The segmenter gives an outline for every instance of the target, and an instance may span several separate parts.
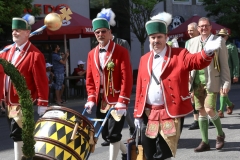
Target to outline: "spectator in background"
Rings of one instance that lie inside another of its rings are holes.
[[[51,103],[52,102],[51,97],[51,93],[55,92],[54,85],[54,79],[55,79],[54,75],[52,71],[52,65],[50,63],[46,63],[46,75],[48,79],[49,93],[49,103]],[[55,95],[54,93],[53,95]]]
[[[86,78],[86,70],[84,68],[84,64],[87,62],[84,62],[80,60],[79,60],[77,64],[79,64],[77,66],[79,67],[75,68],[74,69],[73,76],[84,76],[84,81]],[[77,80],[76,85],[81,86],[82,84],[82,79],[78,79],[80,80]]]
[[[217,95],[219,91],[225,94],[229,91],[231,83],[230,74],[228,64],[228,55],[226,46],[225,41],[221,39],[220,44],[221,42],[221,48],[214,50],[214,57],[209,66],[203,69],[199,70],[195,70],[191,71],[190,87],[190,91],[194,91],[194,97],[195,107],[199,112],[199,119],[198,119],[200,131],[201,132],[202,140],[198,147],[193,150],[196,152],[202,152],[210,150],[210,146],[208,136],[208,116],[216,128],[217,132],[216,144],[215,148],[218,150],[222,149],[224,145],[225,136],[220,119],[216,111],[216,103]],[[200,51],[207,45],[209,41],[214,40],[218,38],[218,36],[214,36],[211,32],[212,26],[208,18],[203,17],[198,20],[198,30],[200,35],[194,38],[190,39],[187,48],[191,54],[192,53]]]
[[[53,50],[54,48],[52,55],[53,73],[54,71],[55,79],[56,81],[54,86],[55,86],[56,104],[58,105],[62,105],[63,101],[64,102],[61,98],[64,90],[63,86],[64,80],[65,67],[69,54],[68,52],[62,57],[59,52],[60,50],[60,49],[59,45],[54,45]]]
[[[130,46],[128,42],[126,42],[128,41],[120,38],[115,37],[112,33],[111,35],[111,39],[117,44],[118,44],[123,47],[127,49],[130,55]]]
[[[187,31],[190,38],[190,39],[196,37],[197,35],[198,37],[200,33],[198,32],[197,27],[197,23],[195,22],[193,22],[189,24],[188,27]],[[189,41],[190,40],[186,41],[185,46],[186,49],[187,47]]]
[[[54,87],[54,83],[53,78],[54,80],[54,75],[52,71],[51,70],[51,69],[53,65],[49,64],[51,63],[46,63],[46,75],[48,79],[49,88],[50,88]]]
[[[194,122],[190,125],[189,130],[199,129],[198,116],[199,118],[198,110],[196,110],[194,100],[194,94],[192,90],[191,95],[191,102],[194,110],[193,114],[194,120]],[[195,36],[199,36],[199,33],[197,29],[197,23],[195,22],[193,22],[189,24],[188,27],[188,34],[190,38],[187,42],[186,40],[185,47],[186,48],[187,48],[189,40],[192,38],[197,37]],[[190,80],[190,77],[189,78]]]
[[[230,71],[231,79],[233,83],[237,83],[238,82],[239,72],[239,63],[237,47],[232,43],[229,42],[228,39],[230,35],[229,35],[228,31],[224,28],[222,29],[221,29],[217,35],[222,37],[226,42],[226,46],[228,50],[228,55],[229,55],[228,59],[228,63]],[[222,94],[224,93],[220,92],[220,110],[218,110],[218,114],[220,118],[223,118],[224,116],[225,105],[227,105],[227,114],[232,114],[233,108],[234,108],[234,104],[230,101],[227,94]]]

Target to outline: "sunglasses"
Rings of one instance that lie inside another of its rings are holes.
[[[97,34],[101,34],[100,33],[104,34],[108,31],[107,30],[103,30],[101,31],[97,31],[93,33]]]

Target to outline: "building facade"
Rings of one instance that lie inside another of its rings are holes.
[[[182,23],[190,18],[195,15],[197,15],[201,17],[205,17],[207,13],[204,8],[203,4],[203,0],[166,0],[164,3],[164,10],[167,12],[171,13],[173,16],[173,21],[171,25],[171,29],[173,29],[177,27]]]
[[[138,68],[139,62],[141,55],[141,47],[136,36],[130,32],[129,20],[119,6],[120,0],[77,0],[60,0],[56,1],[42,0],[34,0],[33,5],[37,6],[42,10],[42,14],[38,18],[44,17],[50,12],[62,7],[67,6],[73,11],[83,16],[92,20],[100,12],[102,8],[112,8],[116,15],[115,19],[117,23],[116,27],[111,28],[114,35],[120,38],[126,39],[130,43],[131,49],[131,59],[132,65],[134,70]],[[202,5],[202,0],[166,0],[156,5],[154,14],[164,11],[171,13],[174,21],[174,17],[180,17],[181,18],[176,18],[176,22],[171,24],[172,28],[170,30],[179,25],[186,20],[195,14],[202,16],[206,16],[206,13]],[[71,39],[67,40],[67,47],[70,51],[69,64],[69,76],[73,71],[73,70],[77,65],[77,60],[87,61],[87,55],[90,50],[97,44],[95,38],[85,38]],[[59,41],[34,41],[33,43],[37,45],[44,53],[46,57],[50,57],[51,48],[49,50],[49,45],[53,43],[57,43],[61,46],[61,50],[64,51],[64,44],[63,39]],[[149,51],[149,40],[147,39],[144,45],[144,51],[145,53]],[[51,58],[46,58],[50,62],[51,64]],[[45,51],[47,48],[47,52]]]

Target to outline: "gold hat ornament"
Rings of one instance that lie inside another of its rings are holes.
[[[222,35],[226,36],[230,36],[227,29],[224,28],[220,30],[217,35],[221,36]]]

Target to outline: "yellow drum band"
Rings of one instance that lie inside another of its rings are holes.
[[[84,117],[78,113],[70,109],[66,109],[62,106],[61,111],[64,112],[64,117],[58,118],[44,118],[44,116],[37,121],[35,128],[34,138],[36,142],[35,147],[36,156],[43,157],[51,157],[54,159],[85,160],[95,146],[88,142],[93,138],[94,129],[90,121],[89,121]],[[79,119],[80,121],[75,138],[71,140],[71,136],[72,136],[75,124],[75,119]],[[51,110],[50,108],[46,113]]]
[[[87,138],[85,133],[83,136],[83,133],[81,131],[82,134],[76,135],[75,139],[72,141],[70,141],[70,137],[71,137],[73,130],[73,126],[72,128],[68,126],[61,123],[48,121],[43,121],[36,124],[36,130],[35,137],[49,139],[47,140],[51,140],[52,143],[58,143],[62,146],[66,146],[70,148],[75,152],[84,160],[87,155],[89,154],[90,150],[90,146],[88,142],[89,139],[87,135]],[[38,153],[41,149],[36,143],[35,148],[39,148],[38,152],[37,150],[34,152]],[[47,149],[45,154],[48,155],[49,153],[49,149],[48,151]],[[55,155],[55,157],[57,156],[59,155]]]
[[[51,143],[46,142],[42,141],[36,141],[35,148],[35,152],[36,152],[35,156],[40,157],[44,158],[43,159],[47,158],[48,159],[52,158],[60,160],[79,160],[79,158],[76,158],[72,153],[61,147],[58,147],[58,146]],[[81,158],[81,160],[85,160],[85,158]]]

